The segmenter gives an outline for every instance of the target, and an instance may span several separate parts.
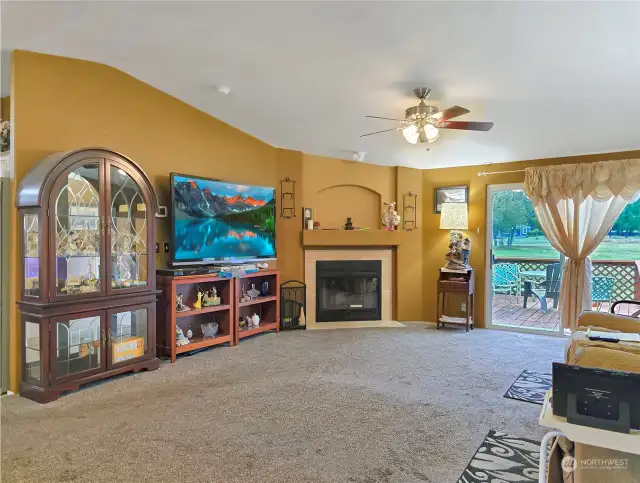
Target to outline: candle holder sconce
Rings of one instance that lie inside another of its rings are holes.
[[[290,179],[289,177],[284,178],[286,179],[280,180],[281,196],[281,201],[280,203],[281,211],[280,218],[291,219],[296,217],[295,210],[295,181]]]
[[[410,191],[403,195],[403,227],[405,231],[413,231],[417,229],[417,200],[418,194],[412,191]]]

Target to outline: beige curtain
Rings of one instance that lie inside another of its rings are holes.
[[[580,310],[591,310],[591,263],[588,257],[597,247],[608,233],[626,205],[640,193],[640,159],[567,165],[525,169],[525,192],[531,200],[542,229],[553,247],[568,258],[564,267],[560,295],[559,309],[562,326],[574,330]]]

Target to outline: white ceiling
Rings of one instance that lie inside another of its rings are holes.
[[[640,27],[640,3],[636,2],[285,2],[2,2],[3,95],[8,94],[7,51],[24,49],[102,62],[122,70],[274,146],[348,159],[354,151],[367,151],[366,162],[427,168],[488,163],[579,154],[640,149]],[[472,111],[459,119],[492,121],[496,124],[491,132],[446,131],[430,150],[406,143],[398,131],[359,139],[360,134],[393,127],[392,121],[365,119],[365,115],[403,117],[404,109],[415,103],[411,90],[419,85],[433,88],[432,103],[442,108],[458,104]],[[214,85],[231,85],[232,93],[227,97],[216,92]]]

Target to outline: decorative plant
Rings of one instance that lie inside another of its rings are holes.
[[[9,150],[10,130],[10,123],[8,120],[4,120],[4,121],[0,119],[0,152],[4,152]]]

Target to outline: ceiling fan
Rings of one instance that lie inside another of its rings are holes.
[[[471,112],[469,110],[459,106],[454,106],[439,112],[437,107],[425,104],[425,100],[429,97],[431,90],[425,87],[420,87],[412,91],[420,101],[418,105],[410,107],[405,111],[405,119],[398,119],[374,116],[364,116],[368,118],[396,121],[402,123],[400,127],[364,134],[359,137],[364,137],[381,133],[401,130],[404,137],[410,144],[425,143],[434,143],[439,137],[439,129],[450,129],[480,131],[489,131],[493,126],[493,122],[450,121],[449,120]]]

